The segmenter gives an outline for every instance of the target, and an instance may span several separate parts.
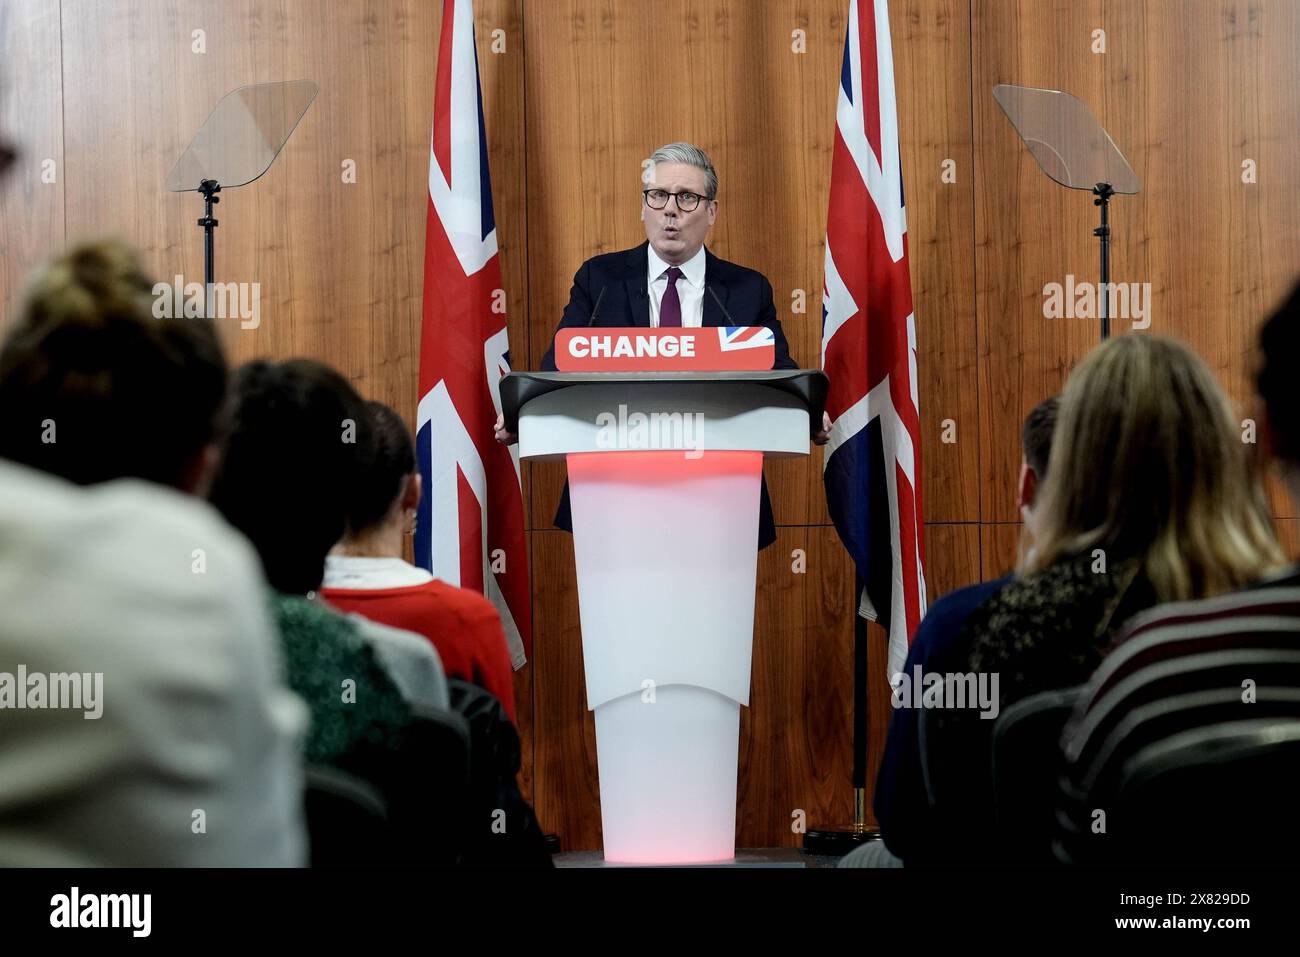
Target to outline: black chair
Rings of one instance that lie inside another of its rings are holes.
[[[1059,858],[1078,865],[1120,866],[1136,864],[1209,866],[1212,862],[1243,863],[1276,853],[1278,822],[1290,819],[1273,800],[1280,791],[1265,779],[1238,784],[1197,755],[1198,742],[1214,740],[1227,729],[1300,723],[1300,650],[1260,648],[1246,645],[1155,662],[1108,691],[1110,720],[1091,729],[1095,745],[1088,765],[1075,769],[1083,775],[1063,796],[1055,849]],[[1121,794],[1142,778],[1134,778],[1147,762],[1163,755],[1159,778],[1190,783],[1165,791],[1165,802],[1129,807],[1130,801],[1148,801],[1136,792]],[[1229,765],[1237,758],[1229,740],[1222,755]],[[1256,690],[1248,703],[1242,696],[1247,680]],[[1242,773],[1256,773],[1256,761],[1244,762]],[[1253,827],[1262,828],[1259,841],[1245,836]],[[1185,769],[1172,762],[1184,759],[1191,763]]]
[[[467,722],[469,738],[469,769],[468,800],[458,821],[462,845],[461,865],[470,868],[553,868],[552,848],[531,807],[523,798],[517,779],[521,766],[521,746],[517,731],[499,700],[482,688],[460,679],[450,679],[448,683],[452,710]]]
[[[1178,733],[1144,747],[1125,763],[1107,821],[1106,861],[1109,865],[1192,867],[1293,866],[1300,850],[1300,821],[1295,814],[1300,801],[1300,720],[1264,719],[1225,722]]]
[[[933,859],[906,858],[908,867],[987,867],[996,853],[991,766],[988,760],[990,722],[970,710],[952,711],[935,708],[923,708],[918,715],[917,730],[921,769],[931,816]]]
[[[465,820],[472,797],[470,784],[471,750],[469,723],[461,714],[452,711],[423,713],[386,740],[368,742],[338,761],[340,768],[365,781],[381,795],[387,810],[387,827],[365,859],[366,864],[391,867],[446,867],[459,865],[465,845],[460,825]]]
[[[1011,704],[997,719],[993,731],[992,760],[997,829],[995,853],[1002,862],[1019,866],[1053,866],[1057,863],[1052,847],[1061,763],[1060,750],[1061,736],[1082,689],[1076,687],[1040,693]]]
[[[407,757],[408,764],[386,787],[394,833],[393,861],[396,866],[450,866],[459,864],[465,848],[458,825],[464,820],[472,800],[472,731],[464,716],[453,710],[422,715],[402,732],[399,748]]]
[[[305,770],[305,814],[310,844],[310,865],[317,868],[366,867],[384,865],[388,826],[387,805],[379,791],[366,781],[332,767],[308,766]]]

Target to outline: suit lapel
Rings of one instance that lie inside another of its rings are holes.
[[[722,270],[718,265],[719,259],[706,249],[705,289],[703,299],[702,325],[707,327],[712,326],[727,326],[727,319],[719,306],[718,299],[726,305],[729,289],[721,277]],[[713,298],[716,292],[717,299]]]
[[[626,260],[625,283],[631,318],[633,326],[648,328],[650,324],[650,308],[647,284],[648,263],[647,242],[630,251]]]

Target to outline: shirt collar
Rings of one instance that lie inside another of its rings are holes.
[[[396,557],[376,557],[327,554],[322,587],[345,589],[374,589],[404,587],[426,583],[434,578],[431,574]]]
[[[702,245],[695,255],[689,260],[679,266],[683,274],[683,278],[693,286],[702,288],[705,280],[706,264],[705,247]],[[648,254],[648,278],[652,283],[660,278],[670,266],[657,255],[652,245],[647,244]]]

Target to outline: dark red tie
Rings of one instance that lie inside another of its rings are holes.
[[[659,327],[682,327],[681,303],[676,286],[677,280],[684,274],[677,266],[672,266],[665,272],[668,279],[667,286],[661,302],[659,321]]]

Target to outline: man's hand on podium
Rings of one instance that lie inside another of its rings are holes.
[[[813,436],[813,443],[819,446],[825,446],[829,441],[832,424],[828,413],[823,411],[823,422],[822,429]]]
[[[509,432],[505,430],[504,414],[499,414],[494,426],[495,437],[498,442],[508,446],[516,443],[518,438],[517,433]]]

